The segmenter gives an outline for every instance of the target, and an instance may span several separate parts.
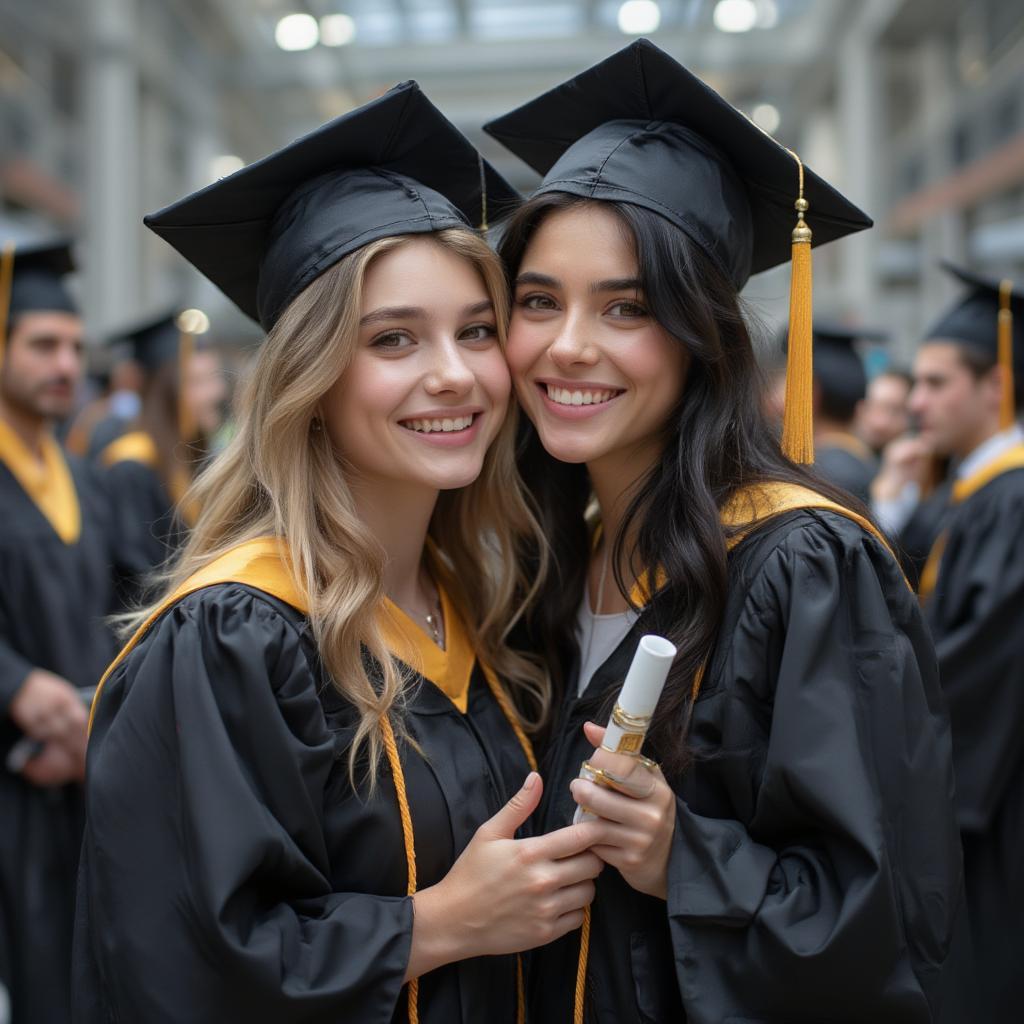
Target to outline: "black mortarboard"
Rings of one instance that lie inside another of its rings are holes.
[[[867,388],[867,376],[862,358],[853,346],[860,340],[880,342],[887,341],[889,336],[884,331],[852,327],[837,322],[816,320],[813,329],[814,352],[813,374],[815,379],[824,391],[846,404],[852,405],[864,398]]]
[[[78,314],[78,308],[64,284],[64,278],[75,269],[70,240],[65,239],[54,241],[14,247],[9,313],[11,318],[30,311],[57,311]]]
[[[958,341],[985,351],[995,357],[998,353],[998,323],[1001,281],[980,275],[948,262],[942,262],[943,268],[968,286],[969,291],[930,328],[925,336],[930,339],[946,338]],[[1010,286],[1009,303],[1012,313],[1013,331],[1012,336],[1017,368],[1024,370],[1024,290],[1016,291]]]
[[[561,85],[484,126],[485,130],[545,177],[535,194],[557,192],[636,204],[662,214],[711,255],[739,289],[754,274],[789,260],[799,168],[793,155],[669,55],[646,39],[640,39]],[[814,245],[872,226],[872,220],[814,173],[805,169],[804,190]]]
[[[518,194],[424,95],[416,83],[409,81],[325,125],[305,137],[145,219],[145,223],[179,251],[248,315],[269,329],[299,292],[343,257],[379,238],[486,224],[488,210],[501,211],[518,202]]]
[[[996,359],[1003,368],[1003,404],[1001,414],[1001,426],[1011,426],[1016,417],[1014,378],[1024,375],[1024,293],[1014,288],[1013,282],[1008,279],[999,280],[978,274],[947,261],[942,261],[941,266],[969,287],[967,294],[941,317],[926,334],[927,339],[951,339],[982,351]]]
[[[553,192],[638,205],[664,216],[704,250],[739,290],[751,275],[793,259],[789,364],[782,449],[795,461],[813,462],[813,427],[811,417],[811,296],[810,247],[871,226],[872,220],[688,70],[651,42],[642,39],[512,112],[487,124],[484,129],[545,177],[534,195]]]
[[[108,340],[109,345],[125,343],[130,345],[133,357],[148,374],[167,362],[176,362],[179,358],[182,333],[177,323],[178,309],[167,311],[117,331]]]

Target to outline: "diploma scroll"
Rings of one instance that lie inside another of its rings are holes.
[[[611,751],[635,757],[639,755],[652,717],[677,651],[673,644],[661,636],[651,634],[642,636],[609,720],[602,747]],[[594,815],[578,806],[573,819],[574,823],[595,819]],[[582,768],[579,777],[594,781],[594,773],[587,768]]]

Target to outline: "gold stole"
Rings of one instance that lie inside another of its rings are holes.
[[[196,591],[218,583],[240,583],[263,592],[308,615],[308,600],[291,575],[286,545],[275,537],[262,537],[237,545],[191,576],[161,602],[142,623],[105,673],[97,689],[90,718],[90,726],[103,686],[113,671],[135,647],[155,621],[171,606]],[[446,592],[441,588],[440,593],[447,634],[447,650],[442,650],[396,605],[385,598],[380,624],[387,644],[392,653],[443,691],[461,712],[466,712],[471,677],[476,658],[469,634]],[[484,666],[485,676],[493,691],[497,685],[496,677]],[[510,713],[500,699],[504,713]]]
[[[72,475],[60,446],[51,435],[45,434],[41,441],[42,464],[35,458],[18,435],[7,423],[0,421],[0,459],[9,469],[22,488],[64,543],[70,545],[78,542],[81,531],[81,510]]]
[[[1012,470],[1024,468],[1024,444],[1016,444],[969,476],[957,481],[952,490],[949,506],[954,507],[964,502],[997,477]],[[933,594],[938,581],[942,558],[948,541],[949,531],[947,527],[937,538],[929,554],[919,582],[919,598],[923,605]]]
[[[892,553],[890,545],[879,529],[867,518],[819,494],[810,488],[795,484],[780,482],[767,482],[744,487],[736,491],[720,512],[721,524],[731,532],[726,539],[727,550],[731,551],[757,528],[772,519],[789,512],[801,510],[816,510],[831,511],[855,522],[879,541],[885,549]],[[630,595],[634,605],[643,606],[650,600],[651,593],[645,573],[634,586]],[[659,570],[654,590],[660,589],[666,581],[663,573]]]

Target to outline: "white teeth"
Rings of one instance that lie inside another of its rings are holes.
[[[549,398],[558,404],[575,406],[606,403],[617,393],[611,390],[591,391],[570,390],[547,384],[546,389]]]
[[[474,415],[467,415],[458,417],[439,419],[415,419],[403,422],[404,426],[414,431],[423,433],[440,432],[453,432],[468,429],[472,424]]]

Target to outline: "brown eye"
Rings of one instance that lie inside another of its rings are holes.
[[[393,351],[405,348],[412,344],[412,339],[400,332],[392,332],[379,335],[370,343],[372,347]]]
[[[497,336],[497,331],[496,326],[492,324],[483,323],[473,325],[464,329],[460,336],[460,340],[475,342],[487,341]]]
[[[522,308],[536,310],[552,310],[558,308],[553,299],[549,296],[541,294],[532,294],[524,297],[517,302]]]
[[[624,301],[615,303],[608,311],[610,315],[626,318],[640,318],[648,315],[646,310],[637,303]]]

